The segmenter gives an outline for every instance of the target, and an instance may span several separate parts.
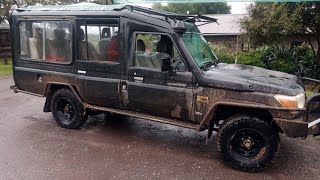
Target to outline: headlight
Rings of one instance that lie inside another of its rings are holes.
[[[274,96],[277,101],[283,106],[287,108],[304,108],[305,104],[305,95],[306,94],[302,93],[300,94],[299,94],[295,96],[278,95],[276,95]]]

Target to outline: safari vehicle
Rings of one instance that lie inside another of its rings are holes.
[[[246,171],[257,171],[271,164],[279,149],[279,132],[291,137],[304,137],[319,133],[319,121],[312,113],[317,111],[320,95],[313,95],[306,100],[304,87],[300,79],[292,75],[251,66],[220,63],[197,28],[196,23],[209,23],[217,20],[205,16],[181,15],[130,5],[111,5],[107,6],[78,7],[74,6],[48,6],[19,8],[12,12],[10,20],[13,36],[13,65],[15,86],[10,87],[16,92],[23,92],[39,96],[46,97],[44,112],[51,112],[60,127],[72,129],[78,128],[85,123],[88,115],[102,112],[129,116],[192,129],[199,131],[207,130],[207,140],[217,130],[217,148],[222,154],[225,162],[235,169]]]

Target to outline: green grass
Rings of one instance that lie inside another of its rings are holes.
[[[308,90],[306,90],[306,95],[307,97],[313,94],[315,94],[315,92]]]
[[[310,83],[311,82],[303,84],[305,85],[306,93],[307,97],[313,94],[314,94],[318,93],[320,86],[320,84]]]
[[[317,140],[320,140],[320,134],[319,136],[318,136],[313,137]]]
[[[6,66],[4,63],[4,59],[1,58],[0,61],[0,77],[3,76],[7,76],[12,75],[12,63],[11,59],[8,59],[8,63]]]

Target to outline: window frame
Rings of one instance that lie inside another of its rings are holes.
[[[171,34],[163,32],[148,32],[140,31],[136,31],[134,32],[133,33],[133,41],[132,45],[134,46],[133,49],[133,55],[130,64],[129,68],[135,67],[138,68],[142,68],[146,70],[149,70],[163,72],[163,71],[154,68],[144,67],[137,66],[133,65],[135,61],[136,49],[137,35],[139,34],[143,34],[160,35],[166,35],[170,38],[180,57],[186,68],[186,70],[185,71],[173,70],[176,72],[188,72],[190,71],[184,58],[183,57],[181,52],[177,44],[174,40]]]
[[[75,30],[75,50],[76,48],[75,55],[75,61],[80,62],[102,63],[115,64],[120,64],[121,54],[122,54],[120,49],[120,43],[118,44],[120,53],[118,61],[104,61],[96,59],[97,60],[89,59],[88,58],[88,42],[87,27],[88,25],[95,26],[113,26],[118,28],[118,38],[120,37],[120,18],[116,18],[112,17],[114,18],[98,18],[94,19],[90,18],[78,18],[76,19]],[[86,51],[86,59],[80,59],[79,56],[79,42],[78,37],[79,33],[80,33],[78,29],[82,27],[80,26],[85,26],[85,31]],[[120,42],[119,39],[118,40],[118,42]],[[101,32],[98,33],[101,34]]]
[[[17,23],[17,31],[16,31],[18,35],[17,38],[18,43],[17,41],[18,46],[17,50],[18,60],[24,62],[34,62],[46,64],[56,64],[69,65],[73,63],[74,61],[74,52],[73,48],[74,40],[74,22],[70,19],[52,19],[44,18],[45,19],[38,18],[30,19],[32,18],[28,19],[18,19],[16,25]],[[72,33],[70,37],[71,37],[70,42],[71,42],[70,53],[70,57],[71,57],[70,61],[66,62],[53,61],[49,61],[44,59],[35,59],[23,57],[21,55],[21,47],[20,40],[21,36],[20,31],[20,24],[24,22],[38,23],[51,22],[67,22],[69,23],[71,28],[70,31]]]

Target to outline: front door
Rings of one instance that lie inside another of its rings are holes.
[[[192,73],[188,71],[177,49],[170,36],[165,34],[135,33],[134,44],[135,42],[134,58],[132,64],[128,69],[128,76],[127,89],[128,95],[127,108],[132,111],[139,112],[151,115],[156,116],[188,121],[193,110],[193,78]],[[171,59],[171,65],[175,67],[173,71],[162,70],[162,61],[167,58]]]
[[[76,82],[80,96],[82,97],[84,101],[90,104],[95,105],[115,108],[119,108],[121,103],[118,89],[120,81],[120,65],[119,61],[120,55],[120,50],[118,40],[118,34],[122,33],[118,31],[118,19],[105,19],[103,20],[99,19],[99,21],[95,20],[78,20],[77,27],[77,49],[76,72]]]

